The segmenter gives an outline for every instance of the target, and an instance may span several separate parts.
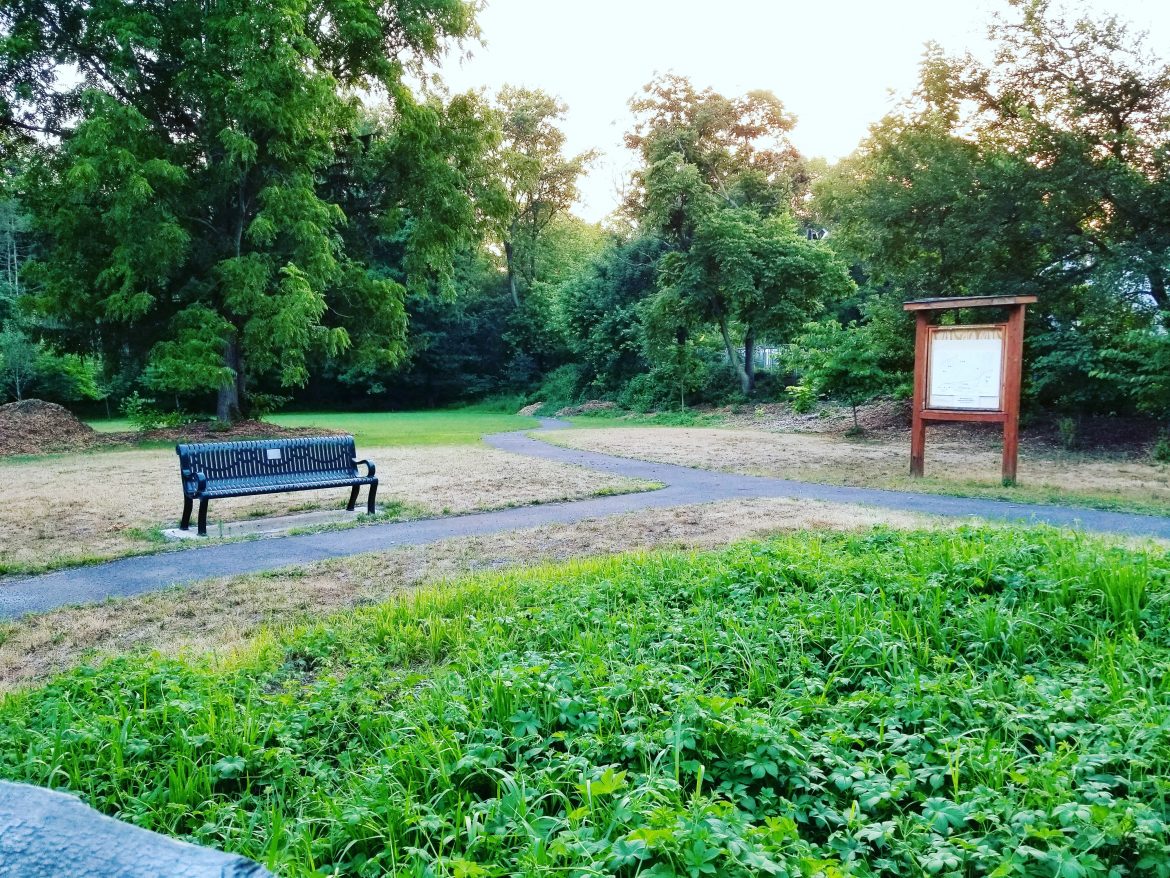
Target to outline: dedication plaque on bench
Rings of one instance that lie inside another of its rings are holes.
[[[930,336],[927,397],[925,409],[941,410],[1002,411],[1005,326],[1000,325],[931,327]]]

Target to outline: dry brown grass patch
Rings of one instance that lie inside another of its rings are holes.
[[[32,684],[56,672],[109,655],[155,651],[169,655],[192,653],[225,656],[269,627],[310,622],[332,612],[386,600],[416,586],[470,572],[652,548],[714,548],[737,540],[794,530],[858,530],[881,524],[905,528],[937,526],[934,520],[913,514],[826,503],[770,499],[747,502],[735,501],[648,511],[482,537],[466,538],[319,563],[287,571],[212,580],[191,586],[87,607],[61,609],[0,626],[0,691]]]
[[[570,447],[641,459],[739,473],[827,483],[910,489],[925,487],[908,478],[909,436],[883,434],[860,440],[820,434],[771,432],[759,430],[664,428],[583,429],[553,433],[549,440]],[[1160,504],[1170,507],[1170,466],[1128,457],[1055,452],[1049,446],[1024,446],[1019,463],[1020,499],[1049,499],[1026,494],[1030,490],[1076,501],[1094,500],[1141,505]],[[1000,481],[1000,447],[997,440],[983,432],[951,432],[947,435],[933,434],[927,441],[926,471],[930,481],[924,486],[939,489],[999,488]]]
[[[135,450],[71,455],[35,460],[0,462],[0,565],[21,568],[116,557],[151,547],[151,529],[175,526],[183,505],[175,453],[163,450]],[[453,514],[514,505],[586,497],[601,491],[634,490],[639,482],[546,461],[532,460],[481,446],[365,448],[362,453],[378,461],[380,501],[399,501],[430,515]],[[342,508],[349,489],[226,499],[213,502],[209,508],[213,534],[215,522],[319,508]]]

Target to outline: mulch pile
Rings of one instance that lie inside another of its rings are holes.
[[[201,421],[179,427],[138,432],[101,433],[94,430],[63,407],[53,403],[32,399],[0,406],[0,456],[84,451],[96,447],[133,447],[143,442],[175,442],[227,441],[326,435],[338,435],[339,431],[313,427],[290,428],[255,420],[242,420],[225,426],[213,421]]]
[[[735,428],[816,433],[842,433],[854,426],[852,410],[849,406],[830,403],[819,403],[816,409],[809,413],[796,413],[785,403],[767,403],[763,404],[738,406],[736,412],[729,408],[714,410],[723,416],[727,425]],[[867,432],[905,429],[910,426],[911,414],[909,400],[875,400],[858,407],[858,423]]]
[[[28,399],[0,406],[0,455],[36,454],[52,451],[65,451],[82,450],[104,443],[104,438],[62,406],[36,399]]]
[[[610,401],[596,400],[591,400],[582,404],[573,406],[565,407],[556,412],[557,417],[571,416],[606,411],[611,411],[617,408],[616,403]]]

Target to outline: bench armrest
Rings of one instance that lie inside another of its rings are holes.
[[[367,468],[366,478],[374,477],[376,473],[376,465],[372,460],[366,459],[358,460],[356,459],[353,461],[355,468],[359,465],[365,465]]]
[[[188,468],[181,468],[181,475],[184,485],[184,491],[187,483],[193,480],[196,484],[195,489],[196,494],[206,491],[207,487],[207,478],[205,474]]]

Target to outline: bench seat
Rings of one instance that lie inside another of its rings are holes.
[[[373,484],[379,480],[375,477],[353,477],[345,472],[305,475],[283,475],[271,477],[251,477],[217,480],[200,494],[210,499],[289,491],[321,489]]]
[[[369,486],[367,509],[373,515],[378,482],[373,461],[356,459],[355,443],[352,435],[288,439],[214,443],[190,443],[177,445],[184,498],[184,509],[180,529],[189,529],[194,500],[199,500],[198,534],[206,536],[206,514],[208,500],[262,494],[347,487],[351,489],[347,510],[354,510],[360,487]],[[367,468],[364,474],[358,468],[363,465]]]

